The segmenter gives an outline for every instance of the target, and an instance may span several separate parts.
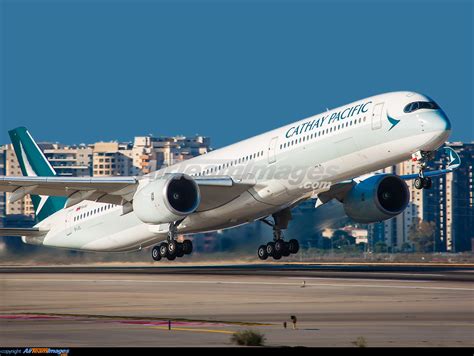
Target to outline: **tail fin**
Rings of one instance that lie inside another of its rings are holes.
[[[25,127],[21,127],[8,131],[18,160],[23,176],[55,176],[56,174],[53,168],[28,131]],[[66,197],[54,197],[31,195],[32,200],[37,218],[40,221],[53,214],[59,210],[63,209],[66,201]]]

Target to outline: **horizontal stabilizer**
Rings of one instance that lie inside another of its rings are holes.
[[[16,236],[20,237],[23,236],[32,237],[36,237],[45,235],[48,231],[42,230],[38,228],[0,228],[0,236]]]

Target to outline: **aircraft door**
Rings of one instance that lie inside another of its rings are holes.
[[[66,235],[68,236],[72,234],[73,230],[73,224],[74,214],[74,210],[72,210],[66,214]]]
[[[270,164],[276,162],[276,150],[278,139],[278,137],[273,137],[270,142],[269,144],[268,151],[268,163]]]
[[[379,103],[375,105],[372,112],[372,130],[380,129],[382,126],[382,115],[383,111],[384,103]]]

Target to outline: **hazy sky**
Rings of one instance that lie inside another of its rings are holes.
[[[130,140],[136,135],[192,135],[196,133],[211,136],[215,148],[355,100],[386,91],[407,90],[419,91],[434,98],[450,117],[453,125],[451,140],[474,141],[473,110],[473,6],[471,1],[358,1],[110,1],[45,1],[1,0],[1,97],[0,144],[9,142],[7,130],[23,124],[39,141],[57,141],[67,143],[94,142],[100,140]]]

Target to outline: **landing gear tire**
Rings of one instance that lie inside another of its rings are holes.
[[[168,248],[167,243],[162,243],[159,248],[159,253],[161,257],[162,258],[166,258],[168,254]]]
[[[168,250],[170,254],[176,254],[177,250],[177,242],[174,240],[170,240],[172,241],[168,241]]]
[[[289,251],[291,254],[295,254],[298,253],[299,249],[299,242],[295,239],[291,239],[288,243],[288,247]]]
[[[266,251],[268,255],[269,256],[273,256],[275,252],[275,244],[274,242],[271,242],[267,243],[266,247]]]
[[[415,188],[419,190],[423,189],[423,178],[421,177],[417,177],[416,179],[415,177],[414,184]]]
[[[192,253],[193,249],[193,245],[191,240],[185,239],[187,240],[184,240],[182,245],[183,247],[184,254],[188,255]]]
[[[286,257],[290,255],[290,253],[288,243],[280,239],[275,242],[275,253]]]
[[[169,260],[175,260],[177,256],[178,255],[174,254],[168,253],[167,258]]]
[[[153,260],[158,261],[160,261],[162,257],[160,254],[160,247],[158,246],[154,246],[152,249],[152,256]]]
[[[282,239],[278,240],[274,243],[274,249],[276,254],[283,254],[283,252],[285,249],[285,243]]]
[[[415,177],[414,184],[415,188],[419,190],[422,189],[430,189],[432,186],[432,182],[431,178],[427,177],[417,177],[416,179]]]
[[[282,254],[280,253],[275,252],[272,257],[274,258],[272,259],[279,260],[280,260],[282,256]]]
[[[268,257],[269,256],[267,252],[267,247],[266,245],[262,245],[258,248],[257,252],[258,256],[261,260],[266,260]]]
[[[176,253],[176,257],[180,257],[179,258],[184,256],[184,247],[182,243],[178,243],[177,246]]]

